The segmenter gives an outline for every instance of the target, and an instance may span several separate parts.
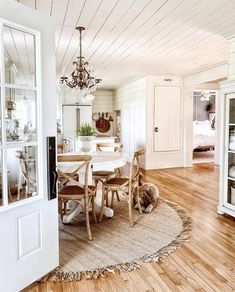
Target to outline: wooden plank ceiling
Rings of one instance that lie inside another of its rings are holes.
[[[120,84],[134,78],[148,74],[174,74],[182,76],[186,76],[217,65],[227,63],[227,43],[225,39],[235,33],[235,0],[229,0],[16,0],[19,2],[48,15],[55,19],[56,25],[56,35],[55,39],[56,45],[57,71],[58,77],[64,74],[70,74],[72,62],[78,54],[78,44],[79,36],[74,27],[81,25],[86,27],[83,42],[84,55],[98,74],[104,81],[104,87],[115,88]]]

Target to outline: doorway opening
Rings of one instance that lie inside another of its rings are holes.
[[[216,125],[216,100],[218,96],[219,88],[219,83],[205,83],[197,86],[193,93],[193,149],[192,153],[193,163],[215,163],[216,133],[217,128]]]

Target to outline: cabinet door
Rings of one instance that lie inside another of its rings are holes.
[[[63,131],[64,137],[68,137],[72,138],[76,136],[76,132],[80,126],[80,111],[79,107],[72,105],[64,105],[63,108]]]
[[[155,104],[155,121],[154,144],[154,152],[175,151],[179,151],[181,147],[181,88],[178,86],[155,86],[155,96],[154,100]]]
[[[225,173],[225,177],[228,180],[224,180],[225,185],[224,186],[225,191],[224,200],[223,204],[230,209],[235,210],[235,94],[227,94],[226,97],[226,105],[225,128],[225,143],[224,147],[225,151],[225,164],[224,169]]]

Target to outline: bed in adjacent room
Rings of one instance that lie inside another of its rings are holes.
[[[193,150],[198,149],[213,149],[215,145],[215,130],[211,125],[210,120],[200,121],[195,120],[194,122],[193,120]]]

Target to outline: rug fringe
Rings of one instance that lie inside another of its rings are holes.
[[[69,282],[80,281],[83,277],[88,280],[107,276],[107,273],[111,273],[115,274],[117,272],[129,272],[140,268],[143,264],[153,262],[158,262],[167,257],[171,253],[180,248],[184,243],[189,242],[191,230],[192,230],[192,221],[190,217],[182,210],[180,206],[173,202],[166,200],[168,199],[159,198],[159,200],[165,203],[171,207],[177,212],[183,223],[183,228],[179,235],[168,245],[164,247],[157,252],[149,255],[146,255],[139,259],[137,259],[127,263],[118,264],[113,266],[109,266],[102,268],[98,268],[94,270],[73,272],[65,271],[59,267],[54,271],[46,277],[41,280],[41,282],[50,280],[56,282]]]

